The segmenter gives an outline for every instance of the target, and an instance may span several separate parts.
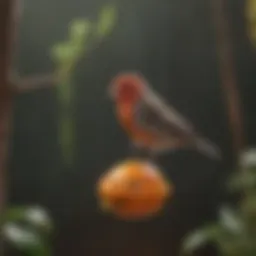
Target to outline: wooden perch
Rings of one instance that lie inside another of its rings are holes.
[[[38,75],[34,75],[30,77],[25,78],[21,78],[18,76],[11,76],[10,81],[10,85],[14,93],[21,93],[33,91],[34,90],[48,88],[53,86],[57,83],[57,79],[55,75],[51,74],[46,74],[44,75],[40,74]]]

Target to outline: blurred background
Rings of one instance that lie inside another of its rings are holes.
[[[73,108],[74,112],[72,121],[75,125],[75,155],[72,170],[66,170],[61,157],[58,135],[59,105],[56,88],[52,87],[16,96],[15,103],[9,165],[9,199],[11,204],[40,204],[48,209],[53,218],[55,226],[53,245],[53,255],[60,256],[80,255],[143,256],[154,256],[177,255],[182,237],[188,231],[204,222],[215,218],[219,204],[230,199],[225,192],[225,180],[232,169],[233,158],[232,141],[221,83],[212,5],[212,1],[198,0],[140,0],[136,1],[120,0],[115,3],[117,7],[118,18],[111,33],[96,47],[87,54],[76,67],[72,86],[74,94]],[[126,157],[128,153],[128,140],[115,119],[111,103],[106,96],[106,88],[113,76],[124,70],[138,70],[149,80],[153,87],[184,115],[191,120],[202,133],[221,147],[224,157],[221,163],[212,161],[195,152],[177,151],[160,158],[159,163],[167,175],[176,185],[176,194],[163,214],[150,221],[132,223],[121,221],[101,213],[98,208],[95,193],[96,182],[101,174],[114,163]],[[57,43],[66,39],[70,21],[78,17],[94,20],[100,9],[107,2],[102,0],[87,1],[73,0],[23,0],[23,19],[20,25],[16,65],[21,75],[25,76],[33,73],[52,72],[54,67],[49,50]],[[255,145],[256,139],[255,131],[256,127],[255,108],[256,57],[255,48],[248,35],[247,22],[245,8],[247,1],[230,0],[225,3],[230,25],[230,30],[236,76],[242,101],[245,132],[248,147]],[[205,248],[196,255],[217,255],[213,248]]]

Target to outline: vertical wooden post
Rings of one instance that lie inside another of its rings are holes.
[[[0,3],[0,68],[0,214],[4,209],[5,205],[6,191],[6,165],[8,146],[9,129],[11,116],[12,104],[12,93],[9,82],[9,78],[11,70],[11,65],[13,48],[13,44],[16,31],[15,24],[17,21],[15,15],[17,4],[17,0],[1,0]]]
[[[18,3],[17,0],[0,0],[0,215],[5,210],[6,202],[6,183],[7,185],[6,176],[6,167],[8,147],[8,143],[12,105],[12,93],[9,82],[9,78],[11,69],[11,65],[13,48],[13,44],[16,31],[15,24],[17,21],[15,15],[15,5]],[[4,256],[4,245],[1,237],[0,244],[0,254]]]
[[[22,10],[21,7],[21,0],[0,0],[0,216],[6,208],[7,188],[6,189],[7,182],[7,174],[6,170],[8,147],[8,142],[10,131],[10,125],[12,117],[12,109],[13,97],[15,93],[20,93],[33,90],[34,89],[46,88],[53,85],[55,81],[54,75],[39,75],[27,78],[22,80],[14,76],[14,73],[12,69],[12,58],[15,51],[14,44],[16,40],[17,32]],[[2,237],[0,237],[0,255],[4,255],[4,246]]]
[[[222,87],[227,108],[229,118],[230,126],[230,132],[232,133],[233,149],[236,158],[236,162],[238,160],[241,152],[244,148],[244,136],[242,114],[241,104],[239,95],[239,91],[237,82],[234,62],[232,45],[230,29],[229,18],[227,10],[228,5],[227,0],[212,0],[212,5],[215,25],[216,33],[217,54],[219,55],[219,67],[221,79]]]

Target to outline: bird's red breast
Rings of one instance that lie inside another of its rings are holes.
[[[128,134],[133,142],[144,147],[151,147],[157,139],[155,135],[152,132],[145,130],[145,128],[140,127],[136,122],[134,115],[134,106],[131,104],[124,104],[120,103],[117,107],[117,116],[120,123],[120,124],[123,128]]]

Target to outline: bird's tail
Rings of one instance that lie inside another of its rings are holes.
[[[207,156],[214,159],[219,160],[221,159],[221,152],[219,147],[207,139],[206,138],[198,137],[195,142],[195,146],[198,151]]]

